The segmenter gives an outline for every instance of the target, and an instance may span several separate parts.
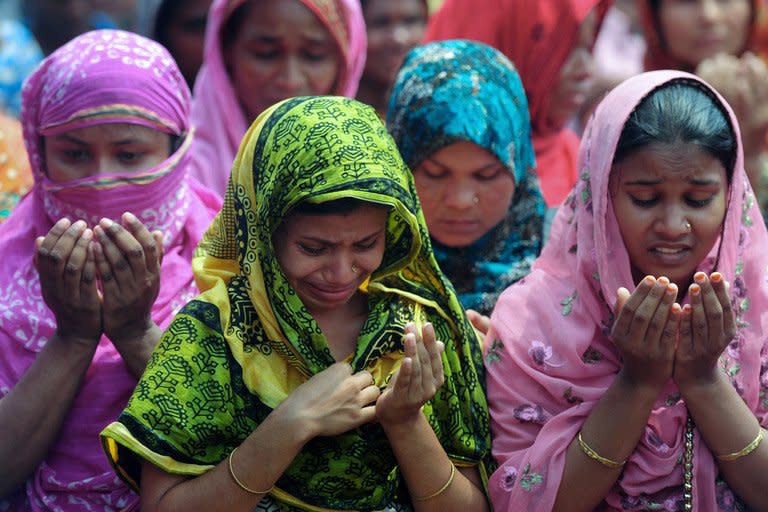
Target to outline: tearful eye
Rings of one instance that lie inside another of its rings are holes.
[[[701,199],[691,198],[687,198],[686,201],[690,206],[697,208],[702,208],[707,206],[713,201],[715,196],[711,196],[706,198]]]
[[[317,256],[322,254],[325,248],[319,247],[310,246],[303,244],[299,243],[298,246],[302,251],[311,256]]]
[[[377,243],[378,239],[375,239],[369,242],[365,242],[357,243],[356,245],[358,249],[365,250],[369,250],[374,248]]]

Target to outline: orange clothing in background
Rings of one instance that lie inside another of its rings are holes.
[[[20,124],[16,119],[0,114],[0,222],[4,221],[10,214],[20,199],[32,188],[33,180],[25,148],[23,143]]]

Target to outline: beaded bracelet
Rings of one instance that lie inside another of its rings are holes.
[[[742,450],[728,454],[722,455],[716,455],[717,459],[721,461],[733,461],[743,457],[749,454],[757,448],[763,439],[765,435],[764,429],[761,426],[757,435],[754,440],[744,447]]]
[[[452,483],[454,479],[456,470],[455,464],[451,463],[451,471],[448,479],[444,485],[439,489],[433,493],[429,495],[425,496],[412,496],[412,501],[426,501],[436,497],[445,492]]]
[[[239,480],[235,474],[232,463],[232,459],[235,452],[237,448],[234,448],[230,453],[228,460],[228,465],[231,476],[235,483],[243,490],[251,494],[258,495],[264,495],[270,493],[274,489],[274,485],[265,491],[259,491],[253,490],[246,486]]]
[[[621,462],[617,462],[610,459],[604,457],[600,455],[594,450],[583,440],[581,431],[577,437],[578,443],[583,452],[589,457],[597,461],[603,465],[611,469],[615,469],[623,466],[626,464],[626,460]]]

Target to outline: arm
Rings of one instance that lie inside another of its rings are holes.
[[[103,218],[99,225],[93,229],[98,241],[94,245],[95,259],[103,290],[103,311],[104,333],[113,343],[133,375],[140,378],[150,357],[162,334],[160,329],[151,318],[152,307],[159,293],[161,274],[162,248],[162,233],[151,233],[133,214],[127,213],[122,216],[122,225]]]
[[[624,365],[611,386],[589,415],[581,430],[582,440],[599,455],[617,463],[625,462],[632,453],[646,425],[652,408],[664,385],[672,375],[674,349],[682,312],[679,306],[673,307],[678,289],[665,278],[645,278],[627,301],[627,290],[621,289],[619,294],[618,317],[613,328],[612,336],[622,354]],[[575,438],[568,447],[563,475],[555,502],[554,511],[593,510],[601,503],[621,474],[622,467],[609,467],[588,456]]]
[[[101,335],[99,303],[95,285],[95,273],[93,255],[88,249],[92,233],[83,223],[72,224],[65,219],[58,222],[46,237],[36,240],[35,263],[39,272],[43,298],[56,317],[57,330],[22,378],[0,402],[0,496],[6,496],[23,484],[40,463],[55,440],[89,366]]]
[[[344,363],[337,363],[315,376],[298,388],[259,425],[238,447],[231,460],[232,470],[240,482],[251,489],[266,492],[255,494],[247,492],[236,483],[230,472],[230,458],[223,460],[212,470],[195,478],[172,475],[145,461],[142,467],[141,509],[148,512],[187,510],[242,512],[252,511],[280,477],[306,443],[314,437],[336,435],[372,421],[375,416],[374,403],[380,392],[369,372],[360,372],[353,375],[351,367]]]
[[[377,416],[388,438],[411,495],[414,508],[417,512],[438,511],[478,511],[489,510],[478,471],[474,468],[461,468],[454,472],[453,465],[421,410],[422,406],[433,397],[444,380],[441,357],[443,344],[435,340],[434,328],[428,323],[423,329],[422,336],[418,336],[413,325],[406,326],[405,349],[405,358],[399,371],[377,403]]]
[[[686,308],[687,315],[680,328],[680,339],[676,358],[675,381],[704,441],[715,456],[735,453],[741,451],[755,439],[761,426],[755,416],[718,366],[719,357],[736,334],[735,321],[726,284],[719,274],[713,274],[709,280],[704,273],[697,273],[695,277],[696,284],[691,286],[691,309]],[[733,491],[738,495],[754,510],[768,510],[768,497],[764,491],[768,483],[768,444],[764,440],[749,454],[732,461],[718,461],[720,471]]]

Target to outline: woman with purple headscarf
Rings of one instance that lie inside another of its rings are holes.
[[[189,150],[195,130],[190,123],[190,93],[173,59],[161,45],[139,36],[117,30],[87,32],[49,56],[24,85],[22,117],[24,137],[35,181],[33,189],[0,229],[2,267],[0,271],[0,426],[0,510],[133,510],[139,500],[116,476],[101,452],[98,432],[122,411],[157,341],[176,311],[197,293],[190,264],[194,248],[221,204],[215,195],[187,176]]]

